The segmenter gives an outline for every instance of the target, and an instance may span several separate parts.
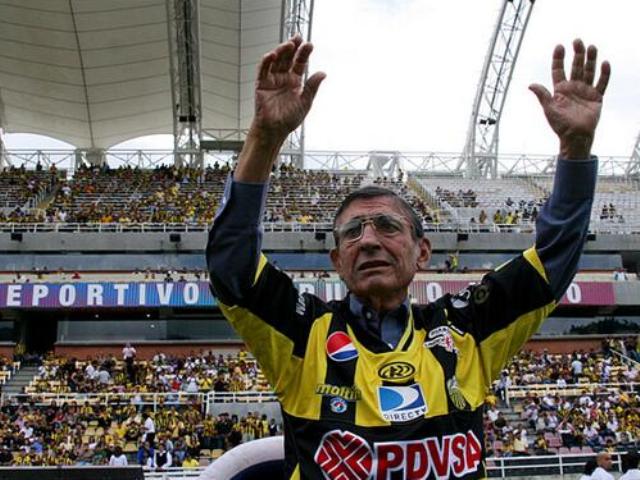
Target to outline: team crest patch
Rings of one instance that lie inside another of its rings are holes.
[[[454,376],[446,382],[447,390],[450,399],[453,404],[457,409],[462,410],[466,410],[470,408],[470,407],[461,390],[458,383],[456,378]]]
[[[433,329],[428,333],[427,340],[424,344],[426,348],[432,348],[436,346],[440,346],[450,353],[458,353],[458,349],[456,348],[448,326],[441,326]]]
[[[395,422],[407,422],[423,416],[427,411],[427,406],[420,384],[416,384],[408,386],[382,386],[378,387],[379,406],[383,418],[388,421]]]
[[[352,360],[358,357],[357,349],[347,334],[341,331],[332,333],[327,339],[326,348],[327,355],[330,359],[337,362],[343,362]]]
[[[475,304],[480,305],[486,302],[490,294],[490,290],[488,285],[482,284],[475,289],[473,293],[473,299]]]
[[[457,309],[461,309],[466,308],[469,304],[470,299],[471,295],[471,292],[469,288],[465,288],[457,293],[456,295],[452,296],[451,301],[452,306]]]
[[[344,413],[347,409],[347,404],[346,400],[340,397],[333,397],[330,401],[330,408],[332,412],[342,414],[340,413]]]

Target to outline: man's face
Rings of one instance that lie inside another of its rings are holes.
[[[612,466],[612,459],[611,455],[605,454],[603,454],[598,460],[598,465],[604,469],[606,470],[610,470]]]
[[[424,266],[430,257],[430,242],[425,238],[415,240],[413,233],[413,228],[409,217],[394,198],[382,196],[355,200],[342,212],[336,223],[336,229],[357,218],[368,218],[380,214],[386,214],[400,220],[401,228],[395,233],[390,233],[369,223],[364,223],[361,237],[352,241],[341,241],[331,252],[331,259],[334,267],[348,287],[356,296],[366,300],[377,298],[402,300],[406,295],[408,286],[412,280],[419,266]]]

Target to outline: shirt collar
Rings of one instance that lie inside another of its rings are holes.
[[[378,314],[370,307],[364,304],[364,302],[357,298],[354,294],[350,293],[349,296],[349,307],[352,314],[360,318],[364,317],[366,312],[370,312],[376,315]],[[410,306],[408,295],[402,303],[395,309],[386,313],[385,316],[392,315],[403,320],[407,319]]]

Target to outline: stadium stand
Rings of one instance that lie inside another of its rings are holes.
[[[280,428],[273,419],[251,414],[241,417],[224,413],[215,416],[203,414],[199,405],[164,407],[155,412],[141,411],[134,405],[91,405],[85,402],[70,402],[59,405],[40,406],[27,404],[14,406],[3,406],[0,411],[1,426],[0,464],[11,466],[48,465],[107,465],[110,457],[117,447],[129,458],[129,463],[157,467],[157,451],[166,448],[173,457],[172,465],[180,467],[187,458],[198,459],[198,465],[205,465],[219,456],[223,451],[244,441],[279,434]],[[153,440],[145,428],[145,424],[150,418],[156,432]]]
[[[63,178],[67,172],[35,170],[9,167],[0,176],[0,223],[147,224],[181,224],[206,225],[212,221],[217,203],[221,197],[229,166],[217,163],[201,172],[196,169],[161,166],[149,171],[128,166],[116,168],[82,166],[69,179]],[[499,225],[498,231],[511,231],[509,225],[534,225],[539,211],[551,188],[552,176],[504,177],[499,180],[476,179],[411,172],[404,182],[404,173],[395,179],[368,177],[366,172],[330,172],[318,170],[300,170],[283,164],[272,178],[264,220],[271,223],[304,224],[326,224],[331,222],[338,200],[354,189],[370,183],[386,186],[402,194],[420,213],[426,225],[461,225],[481,231],[483,226]],[[636,182],[618,177],[600,177],[592,214],[592,225],[615,231],[640,223],[640,188]]]
[[[524,178],[504,178],[499,181],[483,179],[467,179],[459,177],[430,176],[424,173],[412,173],[412,178],[420,184],[428,197],[451,217],[462,223],[510,225],[535,222],[538,210],[542,205],[547,194]]]
[[[25,396],[4,396],[0,414],[0,464],[9,466],[44,465],[105,465],[118,447],[131,463],[152,466],[163,446],[171,454],[173,465],[206,465],[235,444],[281,433],[280,420],[255,411],[242,415],[225,412],[232,404],[220,404],[219,413],[208,413],[201,397],[165,398],[152,405],[142,397],[101,397],[95,392],[171,392],[202,393],[235,390],[265,391],[269,386],[255,380],[262,377],[259,367],[242,349],[236,357],[208,352],[181,358],[158,353],[150,361],[135,361],[135,377],[128,378],[123,362],[110,358],[84,362],[50,356],[44,359]],[[494,459],[557,454],[589,455],[602,450],[621,451],[637,447],[640,442],[640,398],[637,387],[638,364],[622,361],[620,355],[614,355],[614,348],[624,349],[630,354],[637,351],[636,337],[605,342],[601,351],[558,354],[523,352],[513,359],[493,392],[488,392],[485,419],[485,447]],[[44,397],[41,392],[69,392],[62,396]],[[3,358],[3,367],[6,371],[15,367],[9,360]],[[156,434],[149,441],[149,421]],[[103,379],[102,371],[109,372]]]
[[[38,370],[38,374],[31,384],[26,387],[24,393],[40,393],[44,392],[59,393],[94,393],[109,392],[114,393],[137,392],[184,392],[194,394],[212,391],[222,392],[255,391],[265,391],[270,390],[255,361],[245,357],[233,357],[229,354],[225,357],[221,354],[216,356],[209,352],[182,358],[171,356],[158,352],[151,361],[142,360],[135,362],[135,370],[131,373],[127,372],[125,362],[112,357],[80,361],[73,359],[52,356],[44,359]]]
[[[156,223],[175,224],[188,223],[205,225],[211,222],[222,193],[229,167],[217,163],[203,171],[197,169],[161,166],[149,171],[125,166],[116,169],[83,166],[76,171],[72,178],[60,180],[54,190],[43,191],[40,196],[50,194],[39,208],[1,218],[0,222],[17,223],[86,223],[123,224]],[[366,184],[375,184],[390,188],[402,194],[422,215],[426,223],[437,223],[437,214],[399,179],[369,178],[363,173],[333,173],[317,170],[301,170],[283,164],[272,178],[264,221],[279,223],[330,223],[340,199],[352,191]],[[18,204],[24,194],[23,190],[9,189],[13,177],[0,178],[0,185],[7,184],[7,203]]]
[[[39,222],[45,220],[36,208],[41,201],[51,194],[58,184],[58,172],[54,166],[48,170],[43,170],[41,166],[33,170],[28,170],[24,167],[11,167],[0,170],[0,223],[10,223]]]
[[[496,382],[494,394],[488,397],[485,419],[486,449],[495,457],[559,454],[589,454],[605,449],[622,451],[637,447],[640,440],[640,428],[638,383],[639,363],[622,361],[620,356],[614,355],[614,347],[628,349],[628,353],[638,354],[636,337],[615,341],[611,338],[600,352],[575,352],[563,355],[525,352],[520,353],[503,372],[500,380]]]
[[[636,180],[621,176],[600,176],[598,180],[591,217],[591,221],[602,225],[613,224],[638,224],[640,220],[640,187]],[[532,177],[532,182],[548,193],[552,186],[552,177]]]

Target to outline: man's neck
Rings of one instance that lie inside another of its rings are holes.
[[[407,298],[406,292],[402,295],[395,295],[391,297],[386,296],[382,297],[373,296],[367,297],[362,297],[354,295],[355,299],[361,304],[375,311],[380,315],[387,312],[394,311],[406,302]]]
[[[387,313],[392,312],[401,306],[407,304],[407,295],[400,299],[386,300],[376,297],[363,298],[353,294],[351,296],[360,306],[369,308],[375,311],[380,317]],[[354,305],[352,301],[350,305]]]

